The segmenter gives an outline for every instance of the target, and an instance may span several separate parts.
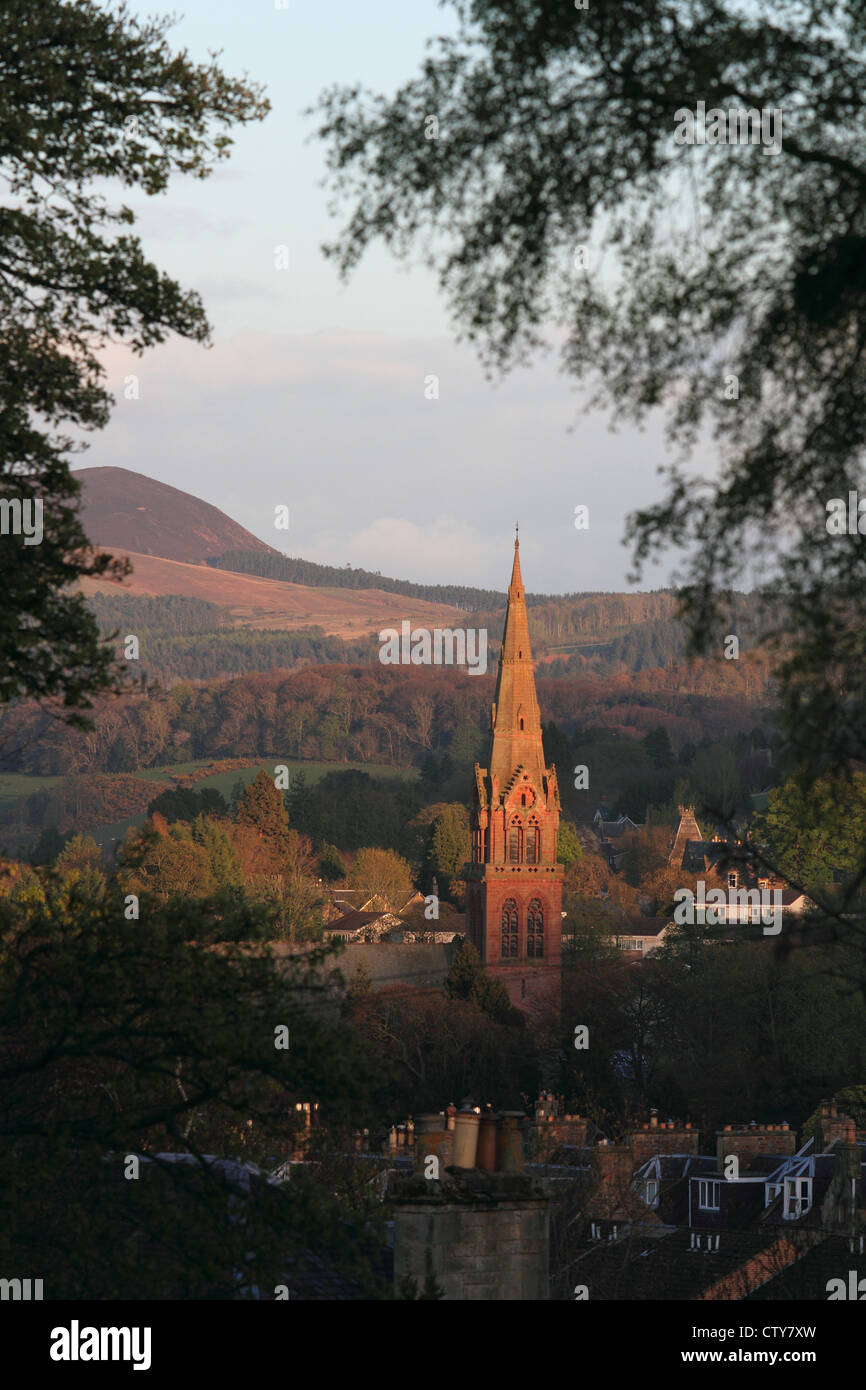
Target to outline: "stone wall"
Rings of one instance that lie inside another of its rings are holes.
[[[347,945],[334,956],[329,958],[327,970],[339,969],[348,984],[359,964],[363,965],[369,973],[375,990],[389,985],[402,984],[414,988],[441,988],[450,969],[455,944],[450,942],[433,944],[423,943],[367,943]],[[275,949],[277,956],[299,954],[308,948],[278,945]]]
[[[395,1290],[399,1297],[408,1278],[422,1292],[427,1276],[431,1275],[447,1301],[527,1301],[549,1299],[549,1199],[536,1180],[525,1174],[474,1173],[438,1182],[425,1180],[420,1174],[394,1180],[390,1194],[394,1202]]]

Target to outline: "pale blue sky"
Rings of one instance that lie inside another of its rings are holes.
[[[623,589],[630,556],[620,544],[626,511],[657,496],[656,466],[666,458],[659,428],[610,435],[605,418],[581,416],[570,383],[557,372],[555,355],[493,387],[486,381],[470,348],[457,346],[433,275],[422,269],[406,270],[376,248],[344,287],[318,248],[336,230],[327,214],[322,149],[307,140],[315,124],[301,114],[327,84],[357,82],[388,92],[415,73],[427,38],[453,26],[453,14],[429,0],[291,0],[284,11],[269,0],[188,0],[172,41],[198,58],[217,48],[225,71],[264,82],[273,108],[265,123],[237,131],[233,156],[205,182],[177,179],[160,199],[125,196],[139,216],[138,230],[147,251],[161,267],[203,294],[216,342],[209,352],[175,340],[135,362],[112,350],[105,357],[117,404],[111,424],[80,460],[82,467],[116,463],[201,495],[278,548],[320,562],[358,565],[408,579],[506,586],[514,520],[519,516],[525,581],[531,590]],[[290,533],[273,531],[275,505],[291,508]],[[132,370],[140,376],[140,398],[124,400],[123,379]],[[577,532],[572,522],[576,504],[590,506],[590,530]],[[439,400],[425,400],[424,380],[431,373],[440,377]],[[274,269],[274,246],[289,247],[289,270]]]

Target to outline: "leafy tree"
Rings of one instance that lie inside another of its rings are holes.
[[[4,965],[0,980],[0,1018],[3,1027],[0,1261],[4,1268],[42,1270],[50,1250],[50,1292],[57,1298],[230,1298],[289,1282],[287,1260],[313,1247],[319,1259],[358,1280],[369,1296],[388,1294],[373,1271],[383,1233],[376,1202],[359,1209],[309,1172],[287,1184],[258,1181],[231,1164],[215,1169],[203,1156],[217,1153],[273,1170],[286,1154],[295,1102],[315,1097],[336,1131],[361,1121],[375,1099],[376,1061],[354,1032],[322,1012],[324,953],[277,962],[264,944],[272,929],[262,915],[217,899],[207,902],[179,901],[167,912],[150,899],[131,931],[115,892],[99,903],[78,902],[72,915],[43,902],[27,910],[0,899]],[[127,1181],[129,1155],[141,1156],[139,1181]],[[275,1026],[288,1027],[290,1047],[275,1048]],[[186,1156],[188,1162],[160,1160],[167,1152]]]
[[[589,386],[587,404],[639,422],[657,408],[666,410],[671,440],[684,457],[711,434],[718,441],[719,469],[698,479],[672,464],[665,498],[630,519],[638,570],[663,547],[688,543],[683,602],[693,649],[714,654],[716,678],[748,687],[750,663],[721,661],[724,635],[741,633],[730,591],[757,556],[766,602],[750,604],[760,637],[773,645],[787,745],[797,764],[813,772],[866,760],[866,554],[856,517],[828,535],[832,498],[847,512],[849,492],[866,493],[866,359],[862,327],[866,302],[866,16],[855,0],[841,0],[822,12],[776,0],[720,6],[686,0],[591,4],[583,10],[542,0],[453,0],[458,33],[438,40],[417,74],[389,96],[332,86],[320,98],[318,134],[326,143],[334,190],[348,216],[327,253],[347,275],[375,241],[404,258],[423,246],[459,326],[494,369],[506,371],[547,341],[547,325],[558,324],[565,370]],[[683,141],[684,113],[699,98],[710,108],[776,112],[773,150]],[[425,138],[433,112],[441,138]]]
[[[538,1061],[531,1034],[523,1027],[511,1027],[493,1021],[475,1002],[428,991],[417,993],[400,986],[391,986],[355,1000],[350,1016],[358,1033],[376,1049],[394,1117],[441,1109],[452,1099],[470,1095],[501,1108],[524,1108],[526,1095],[536,1095],[539,1082]]]
[[[0,158],[6,194],[0,216],[0,363],[3,391],[0,502],[5,508],[42,506],[41,542],[27,545],[25,533],[0,536],[0,573],[5,597],[0,620],[0,703],[27,695],[57,703],[71,720],[81,722],[94,694],[119,683],[119,670],[75,581],[83,577],[121,576],[128,566],[90,549],[76,511],[80,489],[67,464],[72,441],[60,428],[90,431],[106,426],[111,402],[97,350],[106,340],[125,344],[139,354],[173,333],[204,344],[210,331],[199,295],[183,289],[146,258],[139,239],[128,231],[135,217],[127,205],[112,205],[102,189],[109,178],[149,195],[164,193],[174,172],[204,178],[229,151],[228,125],[261,119],[268,107],[258,87],[226,76],[215,61],[195,65],[185,52],[172,52],[165,38],[171,20],[139,20],[123,7],[49,0],[35,7],[26,0],[9,0],[0,13],[3,84],[0,100]]]
[[[752,837],[758,841],[766,841],[769,860],[787,877],[806,886],[826,888],[834,883],[834,869],[852,872],[860,865],[866,826],[866,774],[858,773],[850,780],[825,776],[812,783],[796,774],[770,793],[766,813],[755,820]]]
[[[87,901],[95,901],[104,895],[107,881],[100,849],[92,838],[74,834],[67,842],[58,856],[55,867],[61,893],[68,902],[73,894]]]
[[[193,842],[203,848],[207,854],[212,878],[217,889],[221,891],[240,888],[243,882],[241,871],[233,845],[224,826],[207,816],[199,814],[193,823],[191,832]]]
[[[206,897],[215,891],[216,886],[208,850],[204,845],[193,842],[191,828],[181,823],[170,828],[161,817],[157,816],[146,823],[139,832],[131,834],[118,849],[118,880],[126,893],[151,894],[163,902],[183,897],[191,899]]]
[[[469,819],[466,807],[459,804],[447,804],[440,807],[430,823],[423,865],[424,886],[429,887],[432,877],[436,877],[440,898],[451,898],[451,882],[460,878],[469,856]]]
[[[567,821],[561,820],[558,828],[557,841],[557,860],[567,867],[580,858],[583,852],[581,843],[574,826]]]
[[[251,890],[255,896],[267,903],[273,918],[279,939],[294,942],[320,940],[322,933],[322,894],[316,880],[316,863],[309,838],[289,829],[278,873],[259,877]]]
[[[387,909],[393,912],[399,911],[413,894],[413,885],[410,864],[393,851],[376,848],[365,848],[358,851],[348,876],[350,886],[363,890],[372,897],[378,898]]]
[[[406,854],[411,834],[406,829],[422,803],[422,795],[418,787],[397,779],[375,778],[356,769],[326,774],[314,787],[307,787],[295,778],[289,798],[291,824],[318,843],[323,840],[336,845],[343,851],[380,846]]]

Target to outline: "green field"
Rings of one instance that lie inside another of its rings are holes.
[[[220,791],[227,799],[238,781],[248,784],[262,768],[271,775],[275,766],[282,764],[288,767],[290,788],[296,775],[302,772],[307,786],[313,786],[329,773],[356,770],[378,777],[390,777],[402,780],[415,780],[418,774],[416,768],[397,768],[387,765],[365,764],[354,762],[306,762],[277,754],[257,761],[251,760],[249,766],[216,773],[195,782],[195,790],[210,786]],[[203,760],[198,762],[178,764],[133,774],[138,777],[156,781],[168,780],[172,775],[185,776],[208,765],[211,760]]]
[[[11,773],[0,773],[0,809],[7,807],[19,798],[28,796],[40,790],[50,790],[62,782],[63,778],[59,776],[45,777]]]
[[[416,768],[397,768],[387,765],[327,762],[306,762],[278,755],[256,761],[251,759],[248,766],[215,773],[194,783],[194,789],[215,788],[228,800],[238,780],[246,786],[262,768],[271,775],[275,766],[283,762],[288,768],[290,789],[297,774],[303,773],[307,786],[314,785],[330,772],[357,770],[379,777],[390,777],[402,780],[414,780],[418,774]],[[62,776],[44,777],[19,774],[0,774],[0,808],[10,807],[20,798],[27,797],[40,790],[50,790],[63,782]],[[141,824],[145,818],[142,812],[118,822],[107,824],[79,824],[76,828],[77,833],[92,836],[101,847],[107,848],[123,839],[129,826]],[[144,781],[159,783],[187,776],[206,767],[215,759],[205,759],[140,770],[127,774]]]

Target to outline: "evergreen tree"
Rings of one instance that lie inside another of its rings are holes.
[[[337,882],[346,878],[348,870],[345,862],[335,846],[324,841],[319,848],[318,868],[320,877],[330,883]]]
[[[238,824],[253,827],[260,836],[280,845],[286,844],[289,827],[289,819],[283,795],[276,787],[272,777],[264,770],[260,770],[244,791],[239,801],[235,818]]]
[[[464,939],[457,944],[445,984],[447,993],[450,998],[466,1000],[473,1003],[493,1021],[514,1026],[525,1026],[524,1015],[512,1006],[504,983],[488,974],[473,943]]]
[[[675,757],[668,732],[663,726],[657,726],[648,732],[642,741],[642,746],[650,758],[654,767],[660,770],[667,770],[673,767],[675,763]]]

